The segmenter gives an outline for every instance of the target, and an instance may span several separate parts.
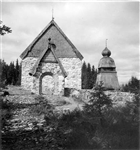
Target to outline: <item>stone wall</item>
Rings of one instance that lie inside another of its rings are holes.
[[[134,99],[134,95],[133,93],[125,92],[117,91],[113,90],[111,91],[107,90],[109,91],[104,91],[105,94],[109,96],[112,100],[113,104],[113,106],[126,106],[124,105],[128,102],[130,102]],[[75,97],[79,99],[84,102],[88,102],[89,101],[91,97],[91,93],[94,92],[92,89],[83,89],[79,90],[75,89],[72,89],[70,95],[71,97]]]
[[[78,58],[59,58],[68,76],[65,78],[65,88],[70,88],[81,89],[81,75],[82,61]]]
[[[34,65],[37,59],[38,58],[28,57],[22,61],[22,87],[28,90],[30,90],[34,93],[39,94],[40,88],[42,93],[42,90],[44,93],[50,90],[51,92],[52,93],[57,95],[59,94],[63,95],[64,93],[64,88],[70,88],[81,89],[81,73],[82,61],[78,58],[60,58],[60,60],[67,74],[67,77],[64,79],[61,68],[60,67],[58,63],[47,63],[41,62],[41,64],[39,67],[39,68],[38,76],[30,76],[29,73],[32,68]],[[51,73],[53,74],[49,75],[51,74],[45,74],[46,72]]]
[[[126,102],[132,102],[132,101],[134,98],[134,94],[132,93],[127,92],[115,91],[105,91],[105,94],[110,96],[110,97],[113,101],[114,106],[119,106],[117,105],[121,106],[125,106]]]
[[[39,92],[40,90],[40,93],[47,94],[56,94],[63,93],[64,87],[62,81],[63,83],[64,78],[62,74],[62,72],[58,63],[47,63],[41,62],[40,68],[39,69],[41,72],[39,77],[34,77],[34,81],[33,92],[39,94]],[[50,75],[51,72],[52,75]],[[40,88],[41,90],[38,89]],[[49,74],[47,74],[48,72]]]
[[[35,64],[37,60],[37,58],[29,57],[28,57],[23,60],[22,61],[22,74],[21,81],[21,85],[24,89],[31,90],[33,86],[33,77],[29,75],[29,73],[32,68]]]

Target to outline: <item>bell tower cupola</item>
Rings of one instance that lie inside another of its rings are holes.
[[[107,47],[107,43],[106,46],[104,50],[102,52],[102,56],[103,56],[100,60],[98,66],[98,72],[96,84],[101,84],[99,83],[103,82],[103,85],[105,89],[110,90],[115,90],[119,89],[119,84],[116,70],[116,66],[114,60],[109,56],[111,56],[111,52]]]

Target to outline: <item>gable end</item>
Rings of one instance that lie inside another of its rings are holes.
[[[53,32],[60,32],[59,33],[71,47],[71,56],[70,53],[69,55],[70,51],[67,52],[66,50],[67,50],[63,45],[59,39],[57,39],[56,35],[53,35],[55,36],[51,38],[54,38],[54,41],[57,47],[55,53],[59,58],[62,57],[62,58],[67,57],[68,54],[68,57],[78,57],[81,61],[83,58],[83,56],[81,54],[72,43],[67,37],[64,33],[58,26],[54,21],[53,19],[48,25],[48,26],[43,29],[42,31],[33,41],[20,56],[21,58],[22,59],[23,59],[28,56],[29,57],[36,57],[40,56],[40,52],[41,54],[45,48],[46,50],[47,45],[47,41],[46,41],[48,37],[44,37],[47,32],[52,29],[53,30],[54,30],[53,27],[54,27],[58,30]],[[52,35],[49,35],[47,36],[51,36]],[[56,34],[58,33],[54,33]],[[73,50],[73,54],[72,52]]]

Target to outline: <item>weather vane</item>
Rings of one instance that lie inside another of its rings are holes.
[[[54,20],[54,15],[53,17],[54,13],[53,15],[54,11],[53,13],[53,7],[52,9],[52,20]]]
[[[107,46],[107,40],[109,39],[106,39],[106,48]]]

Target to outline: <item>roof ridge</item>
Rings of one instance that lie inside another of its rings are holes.
[[[58,30],[67,41],[71,46],[76,54],[77,55],[79,56],[82,61],[83,57],[77,49],[70,40],[61,29],[53,19],[52,22]]]
[[[83,58],[83,56],[81,54],[76,48],[73,44],[68,38],[65,34],[57,24],[54,20],[51,20],[50,22],[38,35],[31,43],[20,56],[22,60],[23,59],[24,59],[31,50],[34,45],[41,37],[45,32],[48,28],[49,29],[50,26],[53,25],[57,28],[60,33],[71,46],[73,50],[77,56],[78,58],[82,60]]]
[[[23,59],[24,59],[33,46],[43,34],[49,27],[52,23],[51,24],[52,20],[51,20],[49,24],[40,32],[37,36],[30,44],[20,56],[22,60]],[[24,54],[24,52],[25,52],[25,53]]]

